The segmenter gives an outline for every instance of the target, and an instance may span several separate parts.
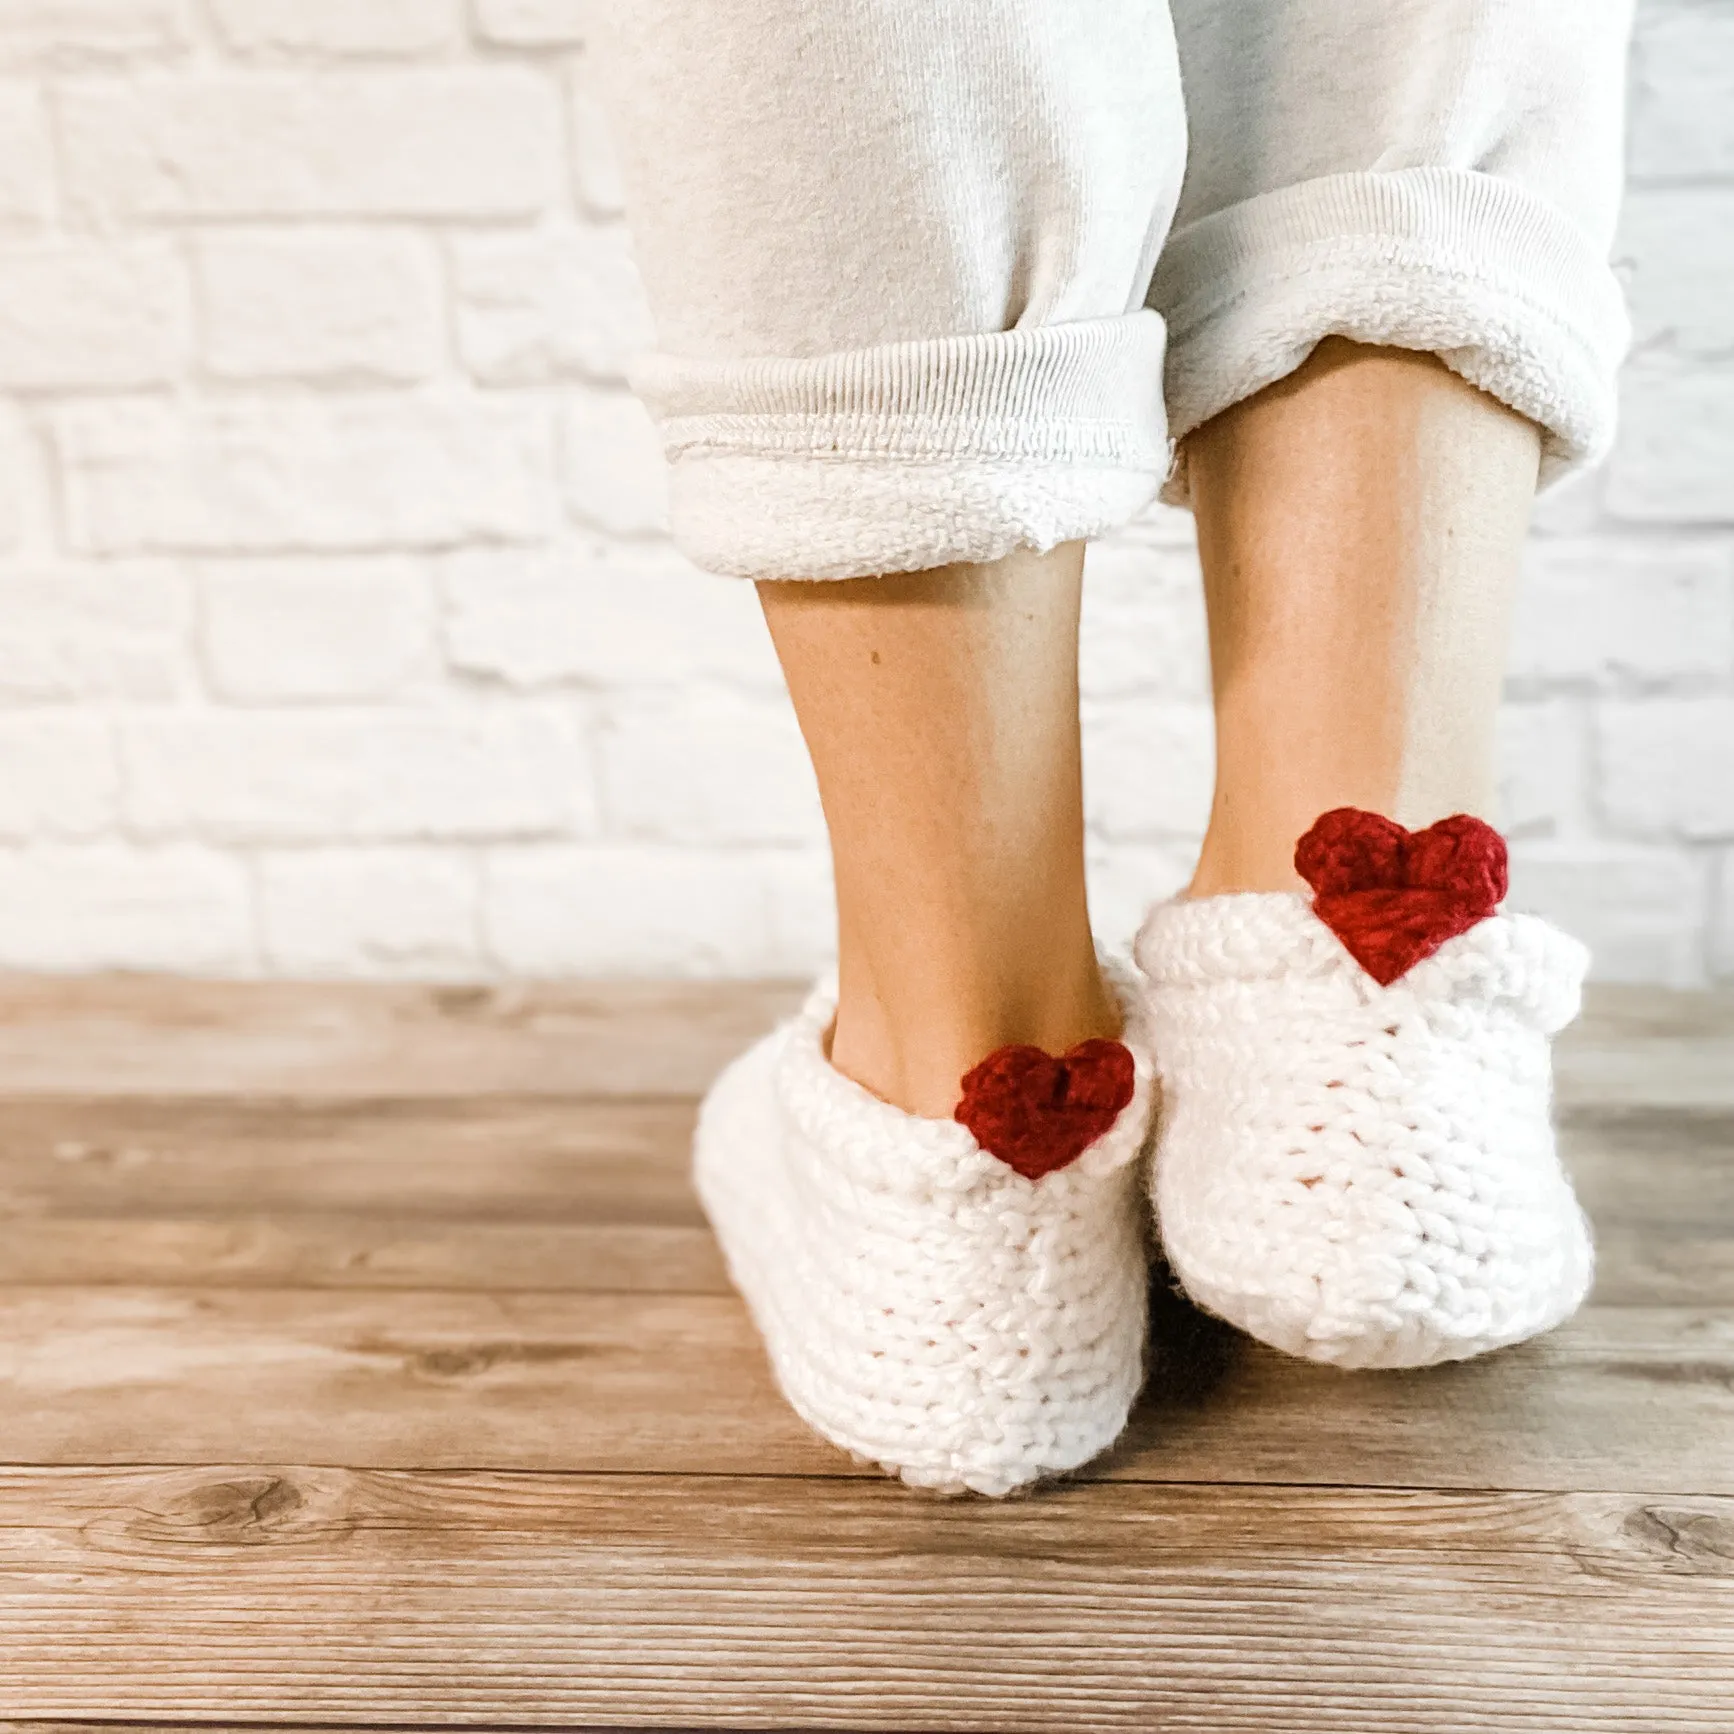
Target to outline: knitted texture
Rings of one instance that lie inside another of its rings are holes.
[[[1579,944],[1534,916],[1497,914],[1456,935],[1388,986],[1373,980],[1299,894],[1237,894],[1158,905],[1135,948],[1149,983],[1149,1029],[1159,1060],[1163,1107],[1151,1182],[1161,1235],[1175,1273],[1196,1301],[1269,1344],[1294,1354],[1347,1367],[1411,1366],[1470,1356],[1547,1330],[1577,1308],[1589,1285],[1593,1258],[1588,1228],[1558,1161],[1552,1127],[1549,1037],[1575,1016],[1588,955]]]
[[[801,1011],[725,1070],[702,1107],[694,1152],[696,1186],[788,1400],[810,1425],[843,1448],[921,1487],[999,1495],[1089,1461],[1118,1437],[1141,1382],[1147,1309],[1144,1219],[1138,1190],[1155,1086],[1138,993],[1120,980],[1134,1093],[1110,1128],[1064,1168],[1033,1182],[981,1147],[962,1123],[913,1117],[872,1096],[830,1066],[824,1045],[835,1011],[834,987],[821,984]]]

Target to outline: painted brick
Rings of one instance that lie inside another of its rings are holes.
[[[86,61],[173,53],[186,47],[191,39],[187,0],[12,0],[0,10],[0,65],[43,63],[76,65]]]
[[[606,550],[572,549],[556,555],[520,550],[479,550],[449,556],[439,564],[446,605],[445,645],[451,669],[525,689],[571,680],[599,687],[680,686],[696,680],[720,680],[744,689],[782,693],[782,679],[752,586],[698,571],[666,545],[629,545]]]
[[[1601,496],[1605,482],[1605,464],[1592,469],[1580,470],[1550,484],[1537,495],[1532,514],[1532,531],[1538,538],[1594,533],[1601,519]]]
[[[511,46],[533,47],[574,46],[581,44],[591,31],[594,0],[476,0],[475,14],[478,31],[484,40]]]
[[[1202,585],[1194,550],[1157,548],[1121,537],[1094,543],[1088,551],[1080,641],[1080,680],[1085,698],[1104,698],[1149,691],[1173,699],[1209,700],[1210,682]]]
[[[706,977],[757,974],[801,976],[814,971],[835,946],[828,863],[822,852],[729,849],[712,854],[679,848],[616,844],[598,847],[492,851],[484,894],[484,922],[491,957],[504,972],[517,976]]]
[[[91,568],[40,569],[23,567],[0,571],[0,703],[107,702],[153,703],[183,699],[194,690],[191,585],[183,573],[161,566],[122,568],[107,565]]]
[[[169,382],[178,373],[184,344],[186,293],[183,268],[171,249],[155,243],[109,248],[74,240],[0,251],[0,387],[22,390],[95,387],[129,387]]]
[[[265,854],[259,865],[259,900],[264,958],[268,968],[291,976],[315,978],[473,979],[486,971],[479,947],[479,874],[477,862],[449,852],[419,849],[365,849]]]
[[[1641,16],[1633,53],[1628,161],[1633,176],[1639,180],[1734,177],[1734,14],[1720,4],[1646,5]]]
[[[587,740],[578,716],[546,706],[533,709],[308,711],[291,713],[221,711],[140,713],[124,719],[120,730],[127,819],[138,834],[153,837],[188,835],[234,843],[497,839],[585,833],[594,826],[594,786]]]
[[[1166,846],[1117,842],[1110,844],[1093,837],[1087,847],[1087,876],[1092,926],[1100,944],[1118,950],[1128,947],[1152,904],[1180,892],[1188,883],[1196,863],[1197,848],[1187,845]]]
[[[1662,346],[1687,356],[1714,358],[1734,354],[1734,297],[1728,290],[1734,279],[1734,188],[1636,189],[1626,197],[1614,259],[1627,288],[1636,349]]]
[[[1084,721],[1085,810],[1092,831],[1103,840],[1166,841],[1201,838],[1212,799],[1214,768],[1213,728],[1209,708],[1200,704],[1120,701],[1086,706]]]
[[[355,550],[450,547],[473,541],[533,539],[551,518],[551,432],[541,408],[510,403],[386,398],[209,403],[184,411],[162,401],[89,402],[67,407],[56,420],[71,543],[83,553]]]
[[[454,247],[459,342],[465,364],[474,376],[489,383],[517,384],[572,376],[607,383],[623,383],[631,358],[653,345],[653,335],[625,225],[613,223],[529,234],[459,238]]]
[[[374,975],[808,972],[834,945],[829,883],[811,789],[751,587],[696,573],[663,536],[665,480],[650,429],[619,383],[650,331],[619,216],[623,191],[604,113],[609,72],[586,47],[595,0],[33,0],[0,13],[0,724],[0,965]],[[1632,139],[1639,176],[1616,247],[1638,333],[1616,461],[1541,498],[1502,736],[1504,822],[1516,833],[1520,883],[1599,945],[1602,974],[1687,981],[1734,972],[1734,846],[1726,799],[1734,681],[1730,242],[1734,227],[1726,5],[1642,0]],[[1191,517],[1157,507],[1091,551],[1082,638],[1095,920],[1116,942],[1188,874],[1210,784],[1206,659]]]
[[[1533,542],[1518,602],[1509,671],[1515,682],[1587,682],[1603,687],[1634,682],[1657,685],[1684,680],[1727,679],[1734,671],[1734,546],[1696,543],[1679,546],[1645,541],[1617,541],[1606,537]]]
[[[1701,873],[1694,863],[1673,851],[1576,842],[1516,845],[1512,852],[1512,906],[1546,916],[1591,946],[1593,979],[1695,986],[1703,980],[1704,892]]]
[[[596,92],[597,70],[586,61],[580,61],[571,73],[569,98],[570,134],[574,184],[580,208],[594,218],[618,217],[624,212],[624,194],[621,182],[618,157],[603,105]]]
[[[1606,502],[1611,512],[1634,522],[1685,524],[1734,524],[1734,368],[1676,368],[1641,363],[1627,370],[1621,422],[1607,480]]]
[[[411,236],[385,233],[311,237],[258,235],[205,237],[194,253],[206,366],[214,373],[234,380],[270,378],[416,380],[438,370],[445,344],[442,289],[435,260],[424,245]]]
[[[822,843],[825,835],[816,787],[793,713],[786,701],[771,702],[715,690],[695,690],[615,702],[607,706],[598,736],[605,814],[612,834],[649,840],[712,844],[759,843]]]
[[[1708,969],[1713,979],[1724,984],[1734,982],[1734,850],[1723,850],[1717,865],[1717,890],[1713,906],[1711,942]]]
[[[553,203],[562,184],[561,109],[553,82],[523,68],[499,67],[381,72],[326,72],[314,79],[276,73],[77,84],[62,96],[62,125],[69,194],[87,212],[129,219],[293,216],[500,217],[533,215]]]
[[[243,55],[299,54],[332,55],[407,55],[433,52],[450,47],[458,38],[461,27],[459,0],[211,0],[212,14],[224,43]]]
[[[1551,836],[1587,825],[1588,787],[1587,745],[1588,727],[1579,704],[1569,700],[1540,704],[1506,705],[1499,718],[1498,824],[1508,837]]]
[[[1603,776],[1602,799],[1609,820],[1621,829],[1647,836],[1676,836],[1695,839],[1734,839],[1734,697],[1708,697],[1607,704],[1599,712],[1599,749]]]
[[[27,496],[32,478],[31,442],[19,417],[0,401],[0,552],[11,552],[21,541],[27,513]]]
[[[249,561],[203,568],[200,575],[203,649],[212,689],[219,697],[243,703],[383,699],[433,679],[435,659],[434,609],[430,581],[415,564],[400,560]]]
[[[118,816],[118,778],[108,725],[97,715],[63,711],[34,711],[0,715],[0,762],[5,768],[0,780],[0,839],[93,837],[114,826]]]
[[[37,90],[23,83],[0,85],[0,226],[40,226],[50,218],[53,208],[53,166],[45,103]]]
[[[583,391],[573,396],[566,409],[564,474],[566,503],[576,519],[589,527],[625,536],[665,533],[668,514],[666,467],[653,423],[637,400],[624,392]]]
[[[0,968],[53,971],[136,970],[222,976],[251,973],[256,965],[246,869],[236,859],[196,845],[147,850],[113,842],[87,847],[39,847],[0,854]]]
[[[1136,543],[1148,547],[1173,550],[1196,550],[1196,523],[1189,509],[1153,502],[1114,536],[1115,540]]]

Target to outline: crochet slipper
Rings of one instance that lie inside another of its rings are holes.
[[[702,1105],[695,1145],[696,1187],[788,1401],[812,1427],[840,1446],[917,1486],[998,1495],[1088,1462],[1119,1436],[1141,1382],[1148,1296],[1140,1163],[1150,1126],[1154,1083],[1137,990],[1115,978],[1127,1021],[1122,1043],[1092,1042],[1057,1061],[1033,1048],[1003,1049],[970,1074],[958,1114],[974,1125],[913,1117],[876,1098],[831,1067],[825,1045],[835,1011],[835,986],[821,984],[801,1011],[725,1070]]]
[[[1542,919],[1497,910],[1506,888],[1504,842],[1486,825],[1460,816],[1414,835],[1378,816],[1346,809],[1325,816],[1297,849],[1297,866],[1316,894],[1233,894],[1157,906],[1136,941],[1164,1098],[1151,1181],[1160,1234],[1177,1277],[1194,1300],[1265,1342],[1293,1354],[1346,1367],[1406,1367],[1471,1356],[1548,1330],[1577,1309],[1593,1274],[1589,1229],[1558,1160],[1552,1126],[1549,1038],[1576,1015],[1588,952]]]

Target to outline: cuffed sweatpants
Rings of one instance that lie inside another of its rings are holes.
[[[1185,500],[1170,441],[1297,368],[1325,335],[1430,352],[1543,429],[1543,481],[1600,454],[1612,434],[1615,373],[1629,330],[1608,259],[1620,190],[1624,63],[1631,0],[625,0],[605,7],[599,66],[659,346],[633,369],[670,461],[675,539],[700,566],[753,578],[842,578],[985,560],[1103,533],[1133,517],[1161,490]]]

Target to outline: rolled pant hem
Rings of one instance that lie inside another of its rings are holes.
[[[1024,462],[966,457],[851,457],[693,450],[674,464],[671,474],[671,519],[675,540],[695,563],[714,572],[753,579],[846,579],[997,560],[1020,548],[1045,549],[1108,532],[1134,517],[1156,497],[1166,464],[1134,467],[1085,462]]]
[[[714,571],[755,578],[845,578],[996,559],[1021,546],[1043,549],[1115,528],[1151,501],[1170,462],[1162,397],[1164,326],[1159,314],[1140,309],[1115,317],[907,341],[809,358],[752,358],[712,361],[653,354],[637,364],[632,381],[657,421],[671,468],[671,517],[676,540],[695,562]]]
[[[1253,199],[1190,225],[1170,239],[1150,295],[1169,320],[1168,409],[1175,438],[1296,369],[1325,336],[1435,353],[1455,372],[1541,426],[1543,483],[1605,453],[1615,418],[1614,375],[1630,334],[1617,280],[1580,230],[1558,209],[1511,182],[1471,171],[1419,169],[1326,177]],[[1175,466],[1162,495],[1175,504],[1186,501],[1184,465]]]

